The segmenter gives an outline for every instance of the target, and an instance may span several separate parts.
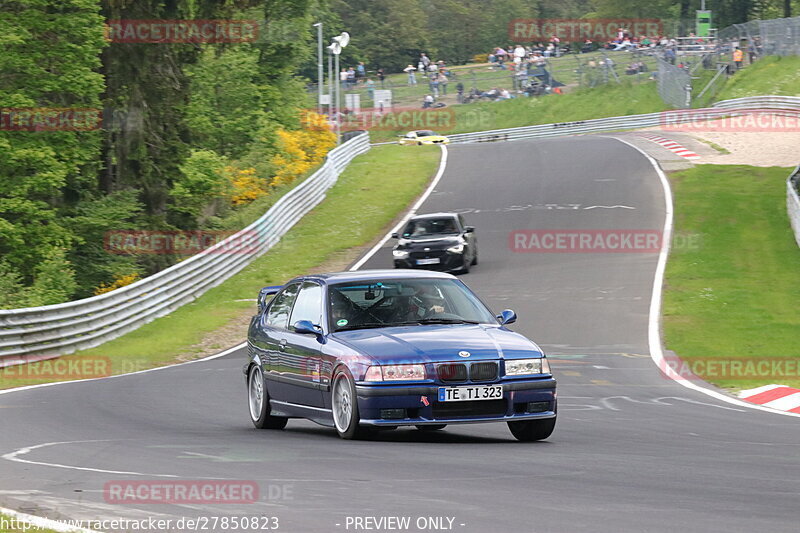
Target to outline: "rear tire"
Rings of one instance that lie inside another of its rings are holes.
[[[358,405],[355,386],[349,371],[344,367],[340,366],[334,371],[331,390],[331,403],[335,429],[340,437],[347,440],[360,439],[367,435],[368,431],[359,426],[360,416],[358,410]]]
[[[271,416],[270,411],[269,398],[262,370],[259,365],[252,365],[248,377],[248,401],[251,420],[254,426],[259,429],[283,429],[288,422],[288,418],[284,417]]]
[[[429,425],[417,425],[415,426],[418,430],[426,432],[429,432],[436,431],[444,429],[447,425],[448,424],[433,424]]]
[[[527,442],[542,440],[548,438],[553,432],[556,422],[556,418],[554,418],[540,420],[512,421],[507,422],[509,429],[516,439],[520,441]]]

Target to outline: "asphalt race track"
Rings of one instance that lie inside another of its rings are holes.
[[[279,531],[303,533],[354,531],[353,517],[410,516],[412,532],[419,517],[449,517],[456,532],[796,532],[800,521],[800,425],[797,419],[735,406],[683,387],[662,376],[649,358],[647,333],[650,298],[657,259],[656,253],[514,253],[509,247],[509,231],[525,229],[662,229],[664,221],[664,193],[653,167],[638,151],[612,138],[578,137],[543,141],[453,146],[444,176],[419,212],[458,210],[477,231],[481,263],[462,278],[496,311],[513,307],[521,319],[512,328],[536,339],[550,356],[559,384],[559,422],[550,440],[529,444],[516,442],[504,423],[452,426],[442,432],[424,433],[411,429],[382,432],[374,441],[342,441],[333,430],[304,421],[290,421],[285,431],[255,431],[248,418],[241,351],[214,360],[118,378],[40,388],[0,396],[0,505],[43,515],[90,519],[122,517],[271,516],[280,518]],[[199,505],[122,505],[105,502],[102,488],[110,480],[178,480],[207,478],[257,481],[261,501],[251,504]],[[389,247],[368,261],[366,268],[391,266]]]

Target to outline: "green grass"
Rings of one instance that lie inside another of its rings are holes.
[[[674,247],[667,265],[663,315],[666,347],[699,370],[706,360],[725,361],[788,360],[796,364],[800,361],[800,250],[795,242],[786,212],[785,185],[790,169],[775,167],[701,165],[671,176],[675,202],[675,234],[700,235],[697,246]],[[716,371],[698,373],[707,380],[723,387],[745,389],[772,383],[800,386],[800,378],[795,370],[793,378],[759,371],[743,376],[728,376]]]
[[[766,95],[800,96],[800,57],[796,56],[784,57],[768,56],[745,68],[731,77],[717,96],[716,100],[722,100],[749,96]]]
[[[525,126],[539,124],[566,122],[624,115],[656,112],[668,109],[657,93],[655,83],[635,83],[624,79],[621,84],[611,83],[595,88],[582,88],[566,94],[554,94],[533,98],[522,97],[500,102],[484,102],[454,106],[430,112],[441,114],[446,121],[444,127],[437,130],[444,135],[458,133]],[[412,128],[398,128],[371,131],[370,135],[374,142],[390,140]]]
[[[374,148],[351,163],[323,202],[293,227],[275,247],[232,278],[207,292],[197,300],[170,314],[121,337],[95,348],[60,358],[65,361],[87,358],[92,361],[110,362],[111,375],[173,363],[178,355],[187,353],[207,335],[254,308],[254,302],[237,300],[254,299],[262,286],[282,283],[295,276],[309,271],[357,247],[370,243],[420,194],[438,166],[441,150],[437,147],[407,147],[388,145]],[[21,367],[10,367],[7,372],[0,371],[0,389],[63,379],[44,379],[31,377],[33,373],[53,363],[43,362]],[[85,377],[96,377],[87,372]],[[77,379],[71,375],[66,379]]]
[[[23,530],[23,527],[15,527],[14,529],[10,529],[3,526],[2,522],[5,521],[7,525],[13,524],[17,524],[16,519],[4,514],[0,514],[0,533],[17,533],[25,531],[29,532],[44,533],[57,533],[53,530],[35,527],[29,524]]]

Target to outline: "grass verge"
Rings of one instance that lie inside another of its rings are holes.
[[[29,523],[24,522],[20,522],[14,517],[3,514],[0,514],[0,533],[36,532],[37,533],[56,533],[54,530],[36,527]]]
[[[639,83],[623,80],[621,84],[612,83],[594,88],[582,88],[566,94],[552,94],[539,97],[520,97],[505,101],[487,102],[451,106],[441,111],[435,109],[430,112],[442,115],[443,126],[437,131],[445,135],[459,133],[526,126],[538,124],[557,123],[625,115],[649,113],[669,109],[659,97],[654,82]],[[386,127],[378,131],[374,130],[370,132],[373,142],[393,140],[399,135],[413,128],[393,128]]]
[[[766,95],[800,96],[800,84],[798,84],[798,72],[800,72],[800,57],[796,56],[783,57],[777,56],[768,56],[743,69],[728,79],[724,87],[717,96],[715,100],[722,100],[749,96]]]
[[[392,220],[405,210],[422,191],[438,167],[441,152],[438,147],[386,145],[374,148],[351,163],[322,203],[309,213],[284,236],[281,242],[234,277],[207,292],[197,300],[124,336],[95,348],[49,361],[0,369],[0,388],[123,373],[166,365],[189,353],[210,334],[230,323],[251,315],[259,288],[266,285],[280,284],[297,275],[313,270],[346,254],[353,255],[357,249],[375,240]],[[236,332],[237,343],[245,339],[240,326]],[[229,346],[211,343],[208,347],[217,351]],[[71,361],[89,363],[65,367]]]
[[[786,181],[791,169],[775,167],[766,168],[746,166],[699,165],[694,168],[672,174],[671,179],[675,202],[675,235],[698,235],[697,246],[674,246],[667,265],[664,298],[663,321],[666,346],[689,364],[689,368],[708,381],[723,387],[740,390],[775,383],[800,387],[800,376],[797,371],[800,355],[798,336],[800,329],[800,286],[797,281],[800,270],[800,250],[794,240],[785,207]],[[763,361],[777,362],[774,366],[745,367],[731,375],[729,364]]]

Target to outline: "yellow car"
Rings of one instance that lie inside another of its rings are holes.
[[[445,136],[436,134],[436,133],[430,130],[415,130],[417,131],[412,131],[400,137],[398,143],[402,145],[419,145],[442,144],[449,144],[449,139]]]

